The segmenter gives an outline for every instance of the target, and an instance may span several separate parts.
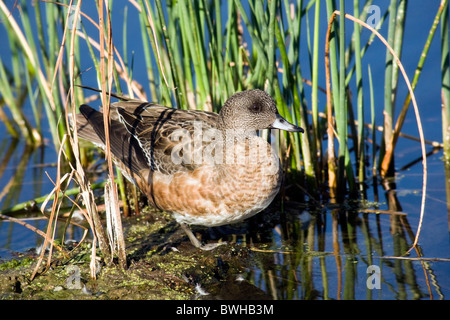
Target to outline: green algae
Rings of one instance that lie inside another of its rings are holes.
[[[34,259],[27,257],[26,257],[22,259],[12,259],[1,264],[0,265],[0,271],[8,270],[12,269],[16,269],[24,267],[29,267],[35,262]]]
[[[192,246],[187,238],[174,221],[167,215],[160,215],[153,211],[144,212],[138,217],[124,218],[125,233],[128,268],[124,270],[114,264],[108,266],[98,262],[96,280],[90,277],[90,258],[91,244],[86,242],[71,253],[70,259],[56,252],[53,256],[51,267],[31,281],[29,280],[37,262],[37,257],[32,255],[8,261],[0,265],[0,299],[107,299],[163,299],[180,300],[201,298],[198,288],[201,287],[212,292],[219,292],[219,285],[231,275],[243,273],[243,265],[248,265],[249,250],[238,245],[223,245],[212,251],[202,251]],[[45,269],[43,264],[41,270]]]

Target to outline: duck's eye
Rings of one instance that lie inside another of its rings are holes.
[[[251,111],[254,112],[259,112],[261,111],[261,107],[260,106],[255,104],[254,106],[253,104],[250,108]]]

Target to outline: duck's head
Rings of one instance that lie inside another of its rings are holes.
[[[274,100],[266,92],[256,89],[236,93],[227,100],[223,106],[219,114],[218,124],[218,128],[224,130],[232,129],[237,130],[254,131],[262,129],[279,129],[292,132],[305,132],[302,128],[290,123],[281,116],[278,111]]]

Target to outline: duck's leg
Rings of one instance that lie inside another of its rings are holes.
[[[222,242],[212,243],[204,245],[197,239],[189,227],[186,223],[180,223],[181,227],[187,235],[194,246],[202,250],[211,250],[221,245],[226,244],[226,242]]]

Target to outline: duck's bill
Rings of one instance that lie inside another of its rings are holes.
[[[295,125],[289,122],[280,115],[278,113],[275,120],[270,127],[270,128],[283,130],[291,132],[299,132],[303,133],[304,131],[302,128]]]

